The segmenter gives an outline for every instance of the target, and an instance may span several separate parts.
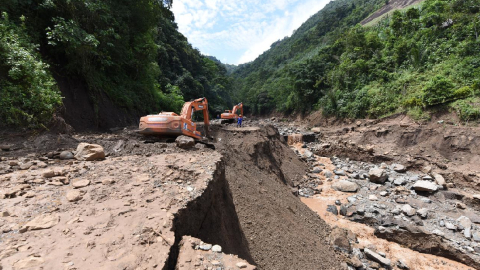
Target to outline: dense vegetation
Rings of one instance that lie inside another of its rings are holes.
[[[341,117],[379,117],[397,112],[407,112],[415,118],[428,118],[428,108],[448,108],[458,114],[462,120],[468,121],[480,118],[480,0],[426,0],[420,6],[395,12],[373,25],[361,27],[360,22],[385,4],[385,0],[334,0],[303,24],[293,35],[273,43],[270,49],[252,62],[241,66],[223,65],[215,58],[201,55],[177,29],[171,7],[171,0],[8,0],[0,2],[0,126],[7,125],[37,127],[46,124],[62,104],[62,96],[75,91],[65,80],[85,87],[96,114],[101,109],[99,100],[106,97],[129,116],[168,110],[179,111],[184,101],[203,96],[209,99],[211,112],[215,114],[232,105],[232,100],[242,100],[250,113],[261,114],[277,111],[288,113],[321,109],[325,114]]]
[[[87,89],[92,103],[97,104],[99,97],[106,95],[114,104],[128,113],[151,113],[163,110],[179,111],[184,101],[203,96],[207,96],[213,110],[220,111],[231,103],[227,91],[231,82],[224,66],[203,56],[189,44],[186,38],[178,32],[171,10],[171,0],[158,1],[154,0],[36,0],[7,0],[0,3],[1,18],[0,23],[0,111],[1,125],[38,126],[47,122],[61,103],[61,93],[73,90],[60,88],[59,80],[74,80],[83,83]]]
[[[253,62],[242,66],[234,72],[236,92],[245,100],[253,113],[265,113],[273,110],[287,112],[297,111],[305,112],[319,107],[326,114],[344,117],[378,117],[400,111],[407,111],[416,118],[428,117],[425,112],[428,108],[441,105],[448,106],[457,112],[463,120],[477,119],[480,115],[478,94],[480,89],[480,6],[480,0],[426,0],[420,7],[395,12],[374,26],[364,27],[357,24],[385,1],[365,0],[337,0],[329,4],[300,28],[293,36],[272,44],[272,48]]]

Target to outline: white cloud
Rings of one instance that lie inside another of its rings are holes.
[[[226,62],[238,64],[248,62],[253,60],[270,47],[272,43],[289,35],[311,16],[324,7],[329,0],[246,0],[242,1],[226,0],[175,0],[172,7],[179,29],[195,47],[199,48],[203,53],[218,56],[223,60],[227,58]],[[229,55],[221,55],[229,51]]]

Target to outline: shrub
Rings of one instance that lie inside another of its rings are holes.
[[[47,123],[51,118],[57,106],[61,105],[61,98],[55,82],[52,76],[48,70],[49,66],[40,59],[40,55],[36,51],[38,45],[32,44],[25,33],[23,26],[17,26],[9,21],[7,13],[2,13],[2,18],[0,18],[0,120],[1,118],[0,126],[17,125],[31,127],[38,127]]]
[[[430,106],[433,105],[444,103],[452,97],[454,84],[448,79],[440,75],[436,75],[428,82],[426,86],[423,90],[423,95],[422,99],[423,103]]]
[[[450,108],[456,112],[459,117],[462,121],[469,121],[476,120],[480,118],[480,99],[478,98],[468,98],[470,99],[458,100],[450,104]]]

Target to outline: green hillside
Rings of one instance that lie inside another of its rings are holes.
[[[333,1],[308,21],[291,37],[273,44],[271,49],[252,62],[242,66],[234,72],[234,93],[246,103],[252,113],[261,114],[273,111],[288,112],[305,112],[320,108],[325,114],[343,117],[379,117],[396,112],[407,111],[416,118],[429,117],[425,113],[430,107],[447,106],[457,111],[464,120],[475,119],[480,115],[477,96],[480,88],[480,42],[478,35],[480,28],[480,0],[457,0],[453,1],[427,0],[420,6],[396,12],[371,27],[363,27],[357,24],[385,3],[384,1],[353,1]]]
[[[205,95],[209,100],[212,109],[220,111],[231,104],[227,91],[230,81],[223,66],[203,56],[189,44],[186,38],[178,32],[173,14],[169,9],[172,3],[167,0],[162,1],[144,0],[133,1],[85,0],[49,0],[43,1],[7,0],[0,3],[0,112],[1,126],[22,126],[37,127],[48,123],[55,112],[64,111],[67,122],[80,127],[96,126],[102,128],[136,122],[140,115],[165,110],[178,112],[185,101]]]
[[[385,0],[335,0],[310,18],[292,35],[276,42],[253,62],[238,66],[224,65],[213,56],[204,56],[190,45],[187,40],[178,30],[171,10],[171,0],[156,1],[150,0],[127,1],[93,0],[8,0],[0,2],[0,126],[40,127],[48,124],[54,115],[60,115],[77,129],[104,128],[134,124],[141,115],[163,111],[179,111],[184,101],[203,96],[208,97],[211,113],[216,114],[232,106],[232,101],[244,101],[246,112],[258,115],[274,112],[288,113],[321,110],[327,115],[350,118],[379,117],[398,112],[407,112],[415,118],[427,118],[431,108],[449,109],[457,112],[464,121],[480,118],[479,100],[480,82],[480,0],[427,0],[420,4],[413,0],[396,0],[385,6]],[[392,13],[385,12],[384,18],[364,26],[359,24],[370,16],[378,18],[379,11],[400,8]],[[418,3],[411,8],[404,8],[408,3]]]

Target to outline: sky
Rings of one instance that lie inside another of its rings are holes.
[[[292,34],[306,20],[324,7],[331,0],[226,0],[174,0],[172,8],[180,32],[186,36],[193,47],[198,48],[203,54],[214,56],[224,63],[233,64],[242,64],[252,61],[269,48],[272,43]]]

